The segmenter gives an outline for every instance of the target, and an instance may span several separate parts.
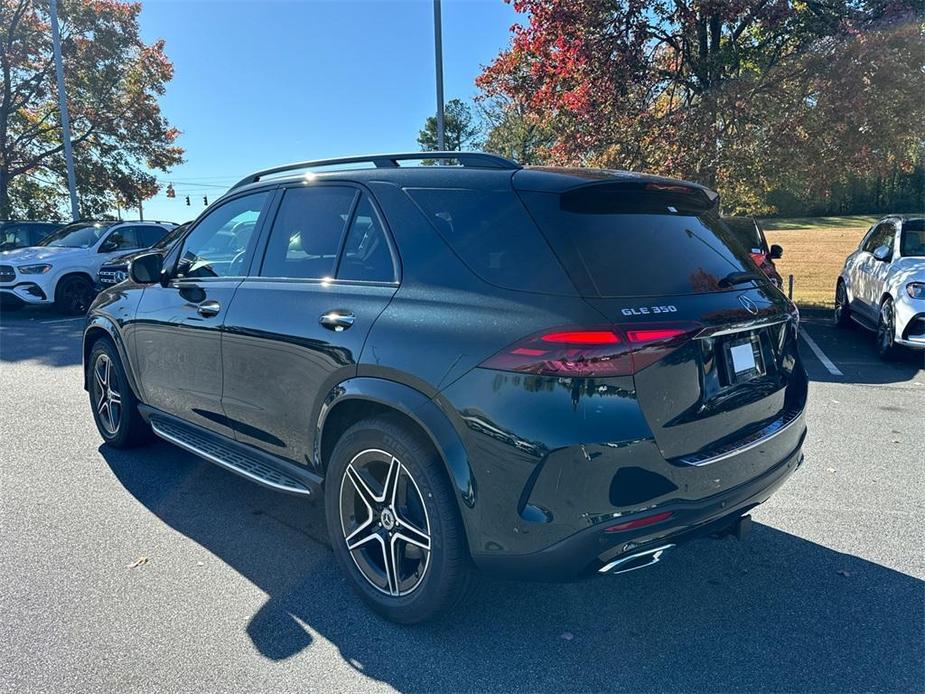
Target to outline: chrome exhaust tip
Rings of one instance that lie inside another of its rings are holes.
[[[605,565],[598,570],[599,573],[615,575],[625,573],[639,569],[646,568],[659,562],[663,553],[676,546],[673,544],[666,544],[666,545],[621,557]]]

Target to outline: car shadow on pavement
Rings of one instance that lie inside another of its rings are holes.
[[[82,359],[82,332],[85,320],[83,316],[69,317],[60,315],[46,308],[37,308],[27,307],[17,311],[0,310],[0,363],[9,362],[35,361],[43,365],[58,367],[71,366],[80,364]]]
[[[271,661],[312,657],[317,638],[335,645],[348,666],[400,690],[423,691],[623,690],[628,691],[917,691],[925,676],[921,644],[925,602],[925,581],[759,524],[747,542],[704,540],[680,547],[653,569],[573,584],[530,584],[481,579],[471,600],[437,622],[413,627],[395,626],[368,612],[340,574],[328,546],[320,505],[266,490],[162,443],[126,452],[102,446],[100,451],[125,489],[167,525],[199,544],[270,596],[245,625],[241,623],[257,650]]]

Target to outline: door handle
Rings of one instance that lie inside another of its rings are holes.
[[[214,300],[201,302],[197,308],[197,312],[204,317],[213,317],[219,313],[221,307],[219,302]]]
[[[356,316],[348,310],[333,310],[325,313],[320,317],[319,322],[322,326],[336,332],[340,332],[349,328],[354,324]]]

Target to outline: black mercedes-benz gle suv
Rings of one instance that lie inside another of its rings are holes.
[[[797,350],[798,313],[718,218],[718,194],[693,183],[619,171],[520,167],[507,159],[479,153],[413,153],[303,162],[247,176],[199,217],[166,256],[154,253],[133,259],[127,281],[100,293],[89,313],[84,340],[85,382],[96,423],[104,440],[115,447],[135,446],[154,434],[266,487],[322,499],[335,557],[359,595],[385,616],[404,623],[425,620],[463,595],[473,568],[525,578],[561,580],[633,570],[654,563],[683,539],[747,530],[750,509],[764,501],[801,463],[807,381]]]

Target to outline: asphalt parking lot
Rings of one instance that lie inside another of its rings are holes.
[[[681,547],[653,569],[576,584],[530,584],[482,580],[469,607],[428,626],[397,627],[374,616],[355,598],[333,564],[319,507],[265,490],[164,443],[125,453],[101,446],[82,388],[79,345],[82,321],[28,309],[0,316],[0,664],[0,691],[346,691],[389,689],[417,691],[923,691],[925,687],[925,457],[925,375],[921,353],[888,365],[878,361],[869,333],[835,330],[824,317],[804,316],[804,329],[821,355],[800,340],[811,382],[806,463],[776,496],[754,512],[755,530],[746,542],[703,540]]]

